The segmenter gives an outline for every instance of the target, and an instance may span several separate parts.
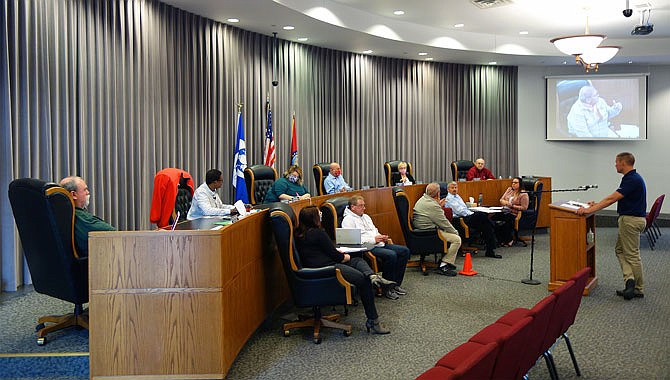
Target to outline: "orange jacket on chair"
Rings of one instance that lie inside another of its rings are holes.
[[[194,192],[194,183],[190,174],[183,170],[176,168],[167,168],[158,172],[154,179],[154,186],[150,216],[150,221],[160,227],[167,226],[174,209],[179,182],[181,175],[187,180],[187,186],[190,188],[191,196]]]

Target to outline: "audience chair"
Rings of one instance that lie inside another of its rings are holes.
[[[404,161],[400,160],[395,160],[393,161],[389,161],[384,163],[384,169],[386,181],[386,186],[388,187],[395,186],[395,184],[391,183],[392,173],[398,173],[398,165]],[[411,163],[405,161],[407,164],[407,172],[413,176],[413,171]]]
[[[665,195],[663,194],[654,201],[650,210],[646,216],[646,223],[645,228],[643,232],[646,236],[651,250],[654,250],[656,241],[660,236],[660,229],[656,223],[656,219],[660,213],[660,212]]]
[[[195,189],[195,186],[191,175],[187,172],[178,168],[166,168],[157,172],[154,178],[154,184],[150,216],[150,222],[156,224],[158,228],[172,225],[178,211],[180,212],[180,219],[185,219],[190,207],[190,203]]]
[[[325,178],[329,175],[330,169],[330,162],[322,162],[313,165],[313,173],[318,195],[325,195],[326,193],[324,183]]]
[[[528,193],[529,200],[529,204],[526,210],[518,212],[514,224],[514,237],[515,241],[520,242],[523,246],[527,246],[527,241],[531,241],[531,237],[523,236],[519,236],[519,231],[531,231],[535,229],[537,221],[540,205],[542,195],[543,183],[539,180],[535,178],[524,178],[522,182],[523,189]]]
[[[349,197],[335,197],[327,200],[321,205],[320,210],[322,213],[322,226],[333,242],[336,242],[336,228],[341,227],[344,216],[344,212],[348,206]],[[365,251],[365,257],[370,264],[371,269],[376,273],[379,272],[377,260],[375,256],[369,251]]]
[[[305,327],[313,329],[313,342],[317,344],[321,343],[320,327],[328,327],[343,330],[344,336],[350,336],[352,332],[352,325],[339,323],[340,314],[322,315],[321,307],[325,306],[346,305],[352,304],[352,291],[354,287],[344,279],[339,269],[334,266],[330,266],[318,268],[303,268],[294,240],[294,226],[296,222],[295,215],[289,205],[277,202],[268,211],[271,227],[295,306],[303,308],[308,307],[312,308],[313,316],[300,316],[298,321],[283,323],[283,331],[285,336],[289,336],[291,329]]]
[[[569,280],[552,293],[556,298],[556,302],[554,307],[554,311],[551,316],[543,340],[540,350],[544,358],[552,380],[559,379],[554,361],[552,351],[553,346],[557,343],[558,338],[562,335],[563,322],[571,301],[570,296],[574,294],[575,286],[575,281]]]
[[[275,181],[279,178],[276,169],[265,165],[254,165],[249,167],[245,168],[244,172],[245,182],[249,198],[250,204],[255,205],[263,203],[266,194]]]
[[[88,303],[88,257],[79,257],[74,242],[74,220],[75,210],[74,203],[68,191],[54,183],[28,178],[13,180],[9,186],[9,198],[20,239],[33,283],[36,292],[60,299],[75,304],[73,313],[60,316],[44,316],[39,318],[37,328],[38,335],[37,344],[44,345],[47,341],[46,334],[73,326],[88,329],[88,311],[83,309],[83,304]]]
[[[458,160],[452,162],[451,165],[452,177],[454,181],[465,180],[468,170],[474,166],[474,162],[469,160]]]
[[[419,255],[420,257],[419,261],[409,261],[407,267],[419,267],[424,275],[428,275],[427,267],[438,267],[438,262],[437,254],[444,254],[447,250],[448,245],[446,240],[443,240],[436,229],[424,230],[414,229],[411,224],[412,210],[409,203],[408,197],[401,187],[393,187],[393,194],[394,202],[397,214],[406,244],[412,254]],[[434,254],[435,258],[434,262],[426,262],[425,257],[430,254]]]
[[[455,348],[445,355],[431,368],[418,377],[417,380],[478,380],[491,378],[493,368],[499,348],[497,343],[482,344],[473,342],[466,342]]]

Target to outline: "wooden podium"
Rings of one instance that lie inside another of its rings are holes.
[[[573,209],[561,207],[564,201],[549,204],[550,214],[550,281],[548,285],[548,290],[553,291],[569,280],[576,272],[588,266],[591,270],[583,295],[587,295],[597,284],[595,254],[595,214],[586,214],[582,216],[576,214]],[[592,241],[587,241],[590,230],[593,235]]]

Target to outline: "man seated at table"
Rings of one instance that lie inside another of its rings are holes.
[[[69,192],[73,200],[75,207],[74,236],[77,250],[80,257],[84,257],[88,256],[88,233],[94,231],[114,231],[117,229],[105,221],[89,212],[88,208],[90,200],[90,192],[86,183],[81,177],[75,176],[68,176],[60,181],[59,185]]]
[[[389,239],[388,235],[382,235],[374,224],[371,218],[365,212],[365,201],[363,197],[359,195],[355,195],[349,199],[349,206],[344,212],[344,217],[342,223],[342,228],[353,228],[361,230],[361,243],[365,243],[375,244],[374,248],[370,250],[374,256],[382,260],[382,268],[383,278],[396,283],[393,287],[384,288],[383,295],[387,298],[394,300],[407,293],[401,286],[410,254],[408,247],[388,243]]]
[[[477,158],[474,162],[474,166],[470,168],[466,174],[466,180],[469,181],[475,180],[479,180],[496,179],[492,173],[489,169],[485,167],[485,162],[483,158]]]
[[[349,191],[352,189],[343,178],[342,173],[340,166],[337,162],[332,162],[329,169],[329,173],[324,182],[324,188],[327,194],[333,194],[333,193]]]
[[[221,200],[220,196],[217,196],[216,190],[222,187],[223,181],[222,172],[217,169],[209,169],[206,174],[205,183],[201,184],[195,191],[192,200],[191,206],[187,215],[187,220],[192,220],[200,218],[204,216],[222,216],[229,215],[236,212],[233,205],[224,205]]]
[[[444,208],[448,207],[452,209],[453,216],[462,218],[465,224],[481,232],[484,238],[486,245],[486,256],[494,258],[502,258],[502,256],[494,252],[497,245],[493,224],[486,213],[479,211],[473,211],[468,208],[458,192],[458,183],[453,181],[448,184],[448,193],[445,199]]]
[[[429,183],[426,188],[425,193],[416,203],[413,209],[412,224],[415,229],[432,229],[437,228],[441,237],[449,243],[448,250],[443,256],[440,266],[436,273],[448,276],[457,276],[455,261],[459,249],[461,245],[461,239],[458,232],[444,215],[443,207],[445,200],[440,198],[440,187],[438,183]]]

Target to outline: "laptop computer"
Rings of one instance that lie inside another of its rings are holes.
[[[351,228],[336,228],[335,240],[337,245],[348,246],[356,246],[360,247],[362,242],[361,233],[361,229]]]

